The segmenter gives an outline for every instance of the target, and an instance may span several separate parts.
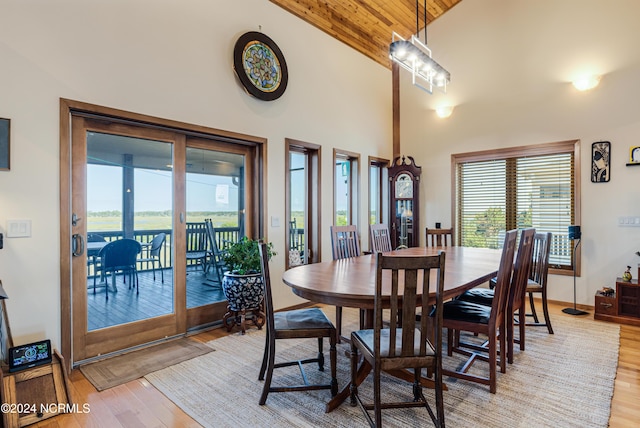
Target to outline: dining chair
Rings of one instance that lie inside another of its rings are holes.
[[[528,326],[546,326],[548,330],[549,334],[554,334],[549,315],[547,299],[547,285],[550,253],[552,238],[552,232],[544,233],[540,232],[535,235],[530,275],[526,290],[528,294],[531,309],[531,313],[526,315],[533,317],[534,322],[525,324]],[[540,322],[537,315],[534,300],[534,293],[541,293],[541,300],[544,318],[544,323]]]
[[[426,228],[426,234],[425,232],[426,240],[425,246],[445,246],[454,246],[453,235],[453,228],[445,229],[434,229]]]
[[[92,265],[94,268],[94,281],[98,270],[96,266],[99,262],[99,257],[97,253],[88,254],[87,259],[87,266],[89,269]],[[107,242],[104,236],[94,233],[87,233],[87,242]],[[95,293],[95,286],[94,291]]]
[[[357,233],[357,229],[355,225],[349,225],[345,226],[331,226],[330,229],[331,235],[333,260],[337,260],[361,256],[361,253],[359,241]],[[338,343],[341,343],[342,338],[342,306],[336,306],[336,330],[338,337]],[[360,320],[361,318],[360,326],[363,326],[363,315],[361,310]]]
[[[518,343],[523,351],[525,347],[525,314],[526,289],[531,268],[534,236],[536,232],[534,228],[522,229],[509,290],[506,302],[505,312],[507,351],[507,361],[513,364],[514,350],[514,343]],[[457,297],[458,300],[462,300],[487,306],[491,306],[495,298],[495,289],[482,288],[478,287],[468,291]],[[515,320],[516,315],[518,320],[519,335],[519,339],[515,339]],[[470,346],[467,344],[459,344],[462,346]]]
[[[382,409],[416,407],[425,407],[436,427],[444,427],[444,415],[442,369],[442,344],[443,296],[445,273],[445,251],[439,251],[438,255],[426,256],[393,256],[377,253],[374,323],[373,328],[351,332],[351,405],[360,407],[370,426],[382,427]],[[413,399],[405,401],[393,396],[382,402],[382,383],[385,378],[382,372],[411,371]],[[361,357],[373,370],[373,402],[361,398],[358,383],[358,363]],[[421,381],[423,368],[428,376],[433,376],[435,400],[435,413],[423,395]],[[390,304],[391,319],[398,322],[383,322],[383,307]],[[419,323],[415,322],[417,309],[426,314],[431,309],[434,317],[422,317]],[[435,306],[431,304],[426,295],[435,293]],[[432,275],[432,270],[437,271],[436,275]]]
[[[392,251],[392,248],[388,226],[385,224],[370,224],[369,227],[370,238],[371,252],[375,254],[379,252],[385,252]]]
[[[215,229],[211,219],[205,219],[205,226],[207,239],[209,244],[208,259],[206,263],[205,271],[206,275],[212,267],[213,268],[219,282],[222,283],[223,274],[227,267],[222,257],[224,252],[219,247],[217,242]]]
[[[112,282],[115,289],[115,276],[118,271],[123,271],[123,280],[128,273],[130,278],[129,287],[135,287],[137,295],[139,292],[137,270],[136,268],[138,255],[141,251],[141,244],[135,240],[126,238],[110,242],[99,253],[100,260],[99,268],[105,277],[110,272],[112,276]],[[105,290],[106,300],[108,300],[108,287],[105,283]],[[94,279],[94,295],[95,293],[95,277]],[[132,283],[135,278],[135,284]]]
[[[204,222],[189,222],[185,224],[186,230],[187,243],[186,244],[186,258],[188,263],[195,261],[196,266],[200,265],[204,271],[206,271],[208,254],[207,243],[208,241],[206,233],[206,227]]]
[[[517,229],[506,232],[500,261],[495,289],[495,294],[491,306],[487,306],[459,299],[454,299],[443,304],[443,327],[447,329],[447,356],[452,356],[454,352],[467,356],[467,361],[461,366],[455,370],[443,369],[444,375],[478,383],[488,385],[491,393],[495,393],[497,389],[497,372],[496,368],[499,362],[501,372],[506,373],[506,344],[505,315],[506,303],[510,287],[517,234]],[[454,340],[454,331],[457,336],[460,331],[482,334],[489,336],[487,346],[474,349],[470,346],[464,347],[458,345],[459,340]],[[477,360],[488,361],[489,373],[488,377],[478,374],[469,373],[469,369]],[[500,358],[498,362],[498,347]]]
[[[357,232],[357,229],[355,225],[349,225],[345,226],[330,226],[331,235],[333,259],[336,260],[347,258],[360,256],[361,254],[360,245]]]
[[[264,302],[266,317],[266,340],[262,363],[259,375],[259,380],[264,380],[263,390],[259,402],[260,406],[265,404],[269,393],[274,392],[283,392],[321,390],[330,389],[332,398],[338,393],[337,369],[336,331],[334,326],[321,309],[316,307],[285,311],[274,312],[268,258],[267,244],[261,240],[259,246],[264,287]],[[318,342],[318,353],[315,358],[275,363],[276,343],[277,339],[310,339],[317,338]],[[323,339],[328,337],[330,346],[329,352],[330,362],[330,379],[328,383],[322,384],[312,384],[308,383],[303,364],[317,363],[319,371],[324,371]],[[295,385],[277,386],[272,386],[273,374],[275,368],[298,366],[301,372],[303,383]]]
[[[155,235],[151,242],[147,244],[142,244],[143,249],[146,250],[146,257],[138,259],[138,262],[146,263],[151,264],[153,275],[154,282],[156,278],[155,273],[155,264],[158,263],[161,274],[161,282],[164,283],[164,271],[161,260],[160,256],[160,252],[166,241],[166,233],[160,233]]]

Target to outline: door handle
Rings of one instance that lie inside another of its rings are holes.
[[[84,237],[80,234],[74,234],[72,237],[72,256],[76,257],[81,256],[84,252]]]

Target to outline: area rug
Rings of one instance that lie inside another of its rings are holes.
[[[445,377],[448,390],[444,393],[446,425],[450,427],[607,427],[619,349],[619,326],[562,314],[553,318],[555,335],[548,335],[546,328],[527,328],[526,351],[516,351],[514,364],[508,366],[505,374],[498,373],[497,394],[490,394],[487,386]],[[284,393],[270,393],[265,407],[257,405],[263,384],[257,379],[264,347],[264,332],[252,329],[245,335],[228,336],[209,343],[216,351],[147,375],[146,379],[204,427],[234,427],[241,426],[264,427],[342,427],[365,426],[366,422],[358,408],[349,406],[348,400],[331,413],[325,413],[325,405],[331,396],[328,391]],[[432,426],[426,409],[398,409],[383,411],[383,424],[390,427],[419,427]],[[275,361],[302,355],[313,356],[316,349],[316,341],[278,340]],[[383,381],[383,396],[411,397],[411,386],[387,376]],[[349,346],[341,343],[338,355],[338,378],[341,388],[350,378],[349,360],[345,353]],[[295,367],[281,370],[274,375],[274,383],[299,382],[299,370]],[[357,312],[345,309],[345,315],[350,324],[343,326],[346,331],[356,326]],[[306,371],[311,381],[328,376],[328,371],[320,372],[310,365]],[[360,394],[371,397],[371,378],[360,387]],[[463,360],[445,356],[445,366],[452,369]],[[477,370],[488,370],[486,363],[477,362]],[[433,392],[426,390],[427,399],[433,402]]]
[[[195,340],[187,338],[181,338],[163,343],[84,365],[80,366],[80,370],[87,379],[100,391],[140,378],[147,374],[192,358],[200,356],[213,351],[213,348]]]

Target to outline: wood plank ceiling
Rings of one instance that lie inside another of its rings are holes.
[[[270,0],[270,1],[339,40],[386,67],[390,69],[390,62],[388,56],[388,49],[394,31],[406,40],[417,31],[416,15],[420,17],[418,27],[422,30],[424,26],[424,0],[418,0],[418,14],[416,14],[416,1],[410,0]],[[427,24],[443,14],[462,0],[427,0]],[[424,33],[419,37],[424,41]]]

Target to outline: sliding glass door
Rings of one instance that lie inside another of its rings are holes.
[[[190,126],[159,119],[130,114],[75,102],[68,103],[80,107],[70,108],[63,102],[61,107],[70,109],[63,116],[61,135],[61,184],[61,214],[61,266],[62,352],[70,365],[77,365],[97,357],[186,333],[221,321],[227,305],[221,286],[222,271],[215,265],[214,248],[220,249],[246,235],[253,238],[263,236],[262,220],[263,200],[262,184],[264,140],[238,134],[210,134],[184,130]]]

